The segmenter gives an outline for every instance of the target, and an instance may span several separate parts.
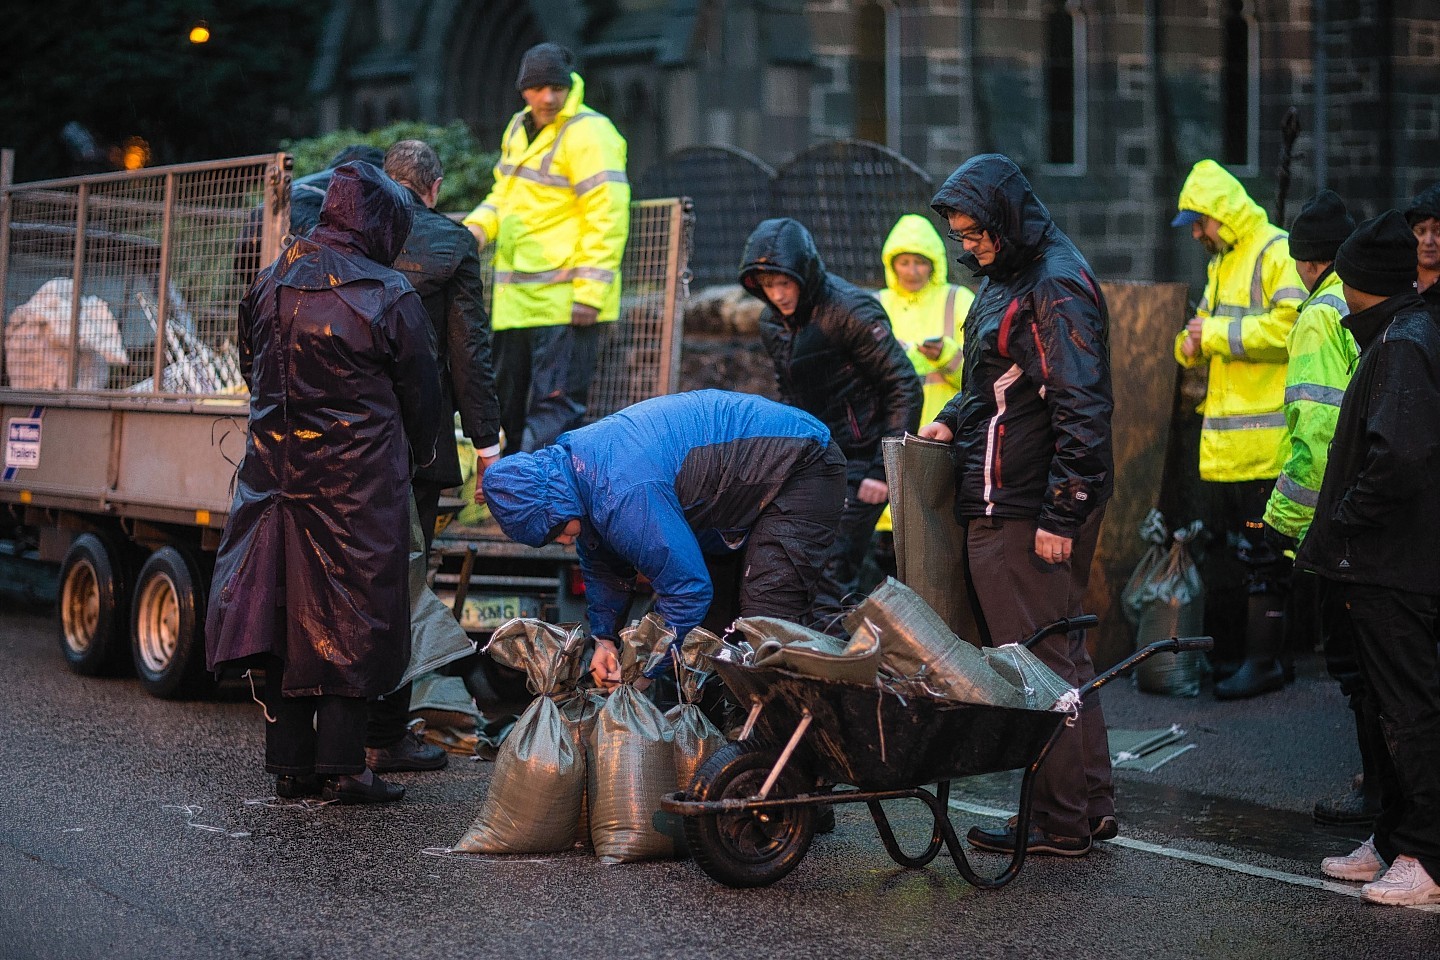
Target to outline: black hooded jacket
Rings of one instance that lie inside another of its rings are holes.
[[[251,392],[246,451],[237,473],[236,492],[217,553],[206,626],[206,654],[212,670],[266,653],[284,660],[283,691],[288,696],[376,697],[395,689],[410,659],[409,527],[411,463],[429,463],[444,423],[428,319],[418,296],[401,274],[389,267],[411,229],[411,212],[405,190],[368,163],[356,162],[335,170],[318,225],[261,272],[240,305],[238,331],[241,371]]]
[[[1360,357],[1342,402],[1314,518],[1297,557],[1297,565],[1333,580],[1369,584],[1429,595],[1440,594],[1440,558],[1434,550],[1435,531],[1440,528],[1440,330],[1426,313],[1420,297],[1409,292],[1342,319],[1360,347]]]
[[[851,463],[852,484],[863,478],[885,479],[879,440],[917,430],[922,404],[922,387],[910,361],[893,335],[887,315],[873,295],[827,272],[808,229],[791,218],[763,220],[747,240],[739,278],[744,288],[767,304],[758,321],[762,340],[775,365],[781,400],[810,413],[827,425],[834,440]],[[768,301],[758,280],[763,272],[784,273],[802,286],[799,303],[791,317],[783,317]],[[852,475],[863,467],[863,476]]]
[[[982,267],[968,251],[958,261],[984,278],[965,322],[964,388],[935,418],[953,431],[958,468],[956,513],[962,519],[986,516],[1037,520],[1041,529],[1072,538],[1088,515],[1108,500],[1113,484],[1111,419],[1113,404],[1106,304],[1086,260],[1050,217],[1019,169],[1005,156],[990,154],[973,157],[948,177],[931,204],[943,216],[952,211],[968,216],[989,233],[999,247],[991,264]]]

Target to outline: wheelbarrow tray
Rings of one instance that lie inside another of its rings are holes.
[[[879,687],[813,678],[774,668],[762,668],[720,661],[714,667],[738,704],[762,704],[755,727],[757,737],[779,745],[788,742],[807,709],[812,717],[807,734],[796,747],[796,756],[811,773],[830,782],[851,784],[863,791],[897,790],[987,773],[1026,768],[1038,758],[1066,713],[966,703],[925,696],[902,696]]]

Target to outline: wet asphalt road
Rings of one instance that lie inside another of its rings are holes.
[[[1440,911],[1376,907],[1316,884],[1318,857],[1347,850],[1365,831],[1317,829],[1307,815],[1314,797],[1339,792],[1357,765],[1347,711],[1317,662],[1302,661],[1299,682],[1283,694],[1237,704],[1143,696],[1122,681],[1104,691],[1111,726],[1141,730],[1179,722],[1197,747],[1153,773],[1117,774],[1123,835],[1082,860],[1031,859],[1010,887],[986,894],[966,886],[943,855],[925,871],[901,871],[887,857],[863,807],[840,807],[837,833],[819,838],[796,872],[772,888],[738,892],[716,885],[689,862],[603,867],[589,856],[490,859],[427,855],[454,842],[469,825],[489,777],[489,765],[456,758],[445,772],[402,775],[411,795],[395,808],[276,809],[249,803],[273,792],[261,768],[261,720],[247,693],[232,689],[213,702],[175,703],[152,700],[133,679],[99,680],[70,675],[57,651],[50,614],[8,607],[0,613],[0,652],[9,694],[0,701],[0,958],[138,958],[781,957],[1280,958],[1434,958],[1440,955]],[[995,821],[973,813],[1013,809],[1019,780],[999,775],[957,784],[956,826]],[[915,812],[897,812],[900,832],[915,844],[927,830]]]

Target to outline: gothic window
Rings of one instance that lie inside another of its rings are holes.
[[[1047,6],[1044,27],[1045,44],[1044,87],[1047,139],[1046,158],[1048,163],[1063,166],[1083,166],[1087,110],[1086,98],[1085,23],[1083,15],[1063,2],[1055,2]]]
[[[1244,0],[1226,0],[1224,8],[1220,86],[1220,124],[1223,161],[1226,165],[1239,167],[1252,166],[1258,162],[1259,98],[1259,36],[1253,18],[1247,13]]]
[[[863,3],[857,10],[856,20],[853,92],[855,116],[854,135],[858,138],[898,149],[900,125],[900,52],[899,13],[893,0]]]

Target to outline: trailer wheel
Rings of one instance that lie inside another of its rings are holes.
[[[72,672],[83,675],[106,675],[121,672],[126,662],[129,586],[123,549],[109,537],[96,533],[83,533],[74,540],[62,562],[57,597],[60,647]]]
[[[806,854],[814,835],[815,809],[807,805],[721,814],[683,817],[686,841],[697,864],[712,878],[731,887],[757,887],[774,883],[790,872]],[[689,799],[698,801],[743,800],[757,795],[779,755],[778,748],[739,741],[723,747],[702,765],[687,791]],[[799,795],[806,789],[806,780],[791,760],[769,795],[776,798]]]
[[[191,556],[172,546],[166,546],[154,552],[143,565],[137,579],[133,603],[132,636],[134,666],[142,684],[153,695],[165,700],[197,695],[210,687],[211,681],[206,671],[203,635],[206,590],[198,563]]]

